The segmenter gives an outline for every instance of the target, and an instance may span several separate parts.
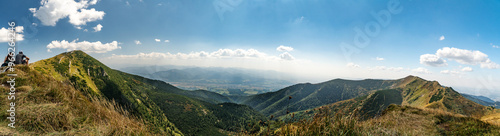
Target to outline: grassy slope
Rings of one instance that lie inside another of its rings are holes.
[[[287,104],[291,112],[307,110],[321,106],[330,104],[341,101],[368,95],[365,100],[358,101],[359,105],[351,105],[343,102],[338,109],[342,109],[346,108],[351,110],[345,112],[351,112],[358,108],[357,112],[368,116],[372,116],[377,114],[390,104],[398,104],[407,105],[415,107],[439,109],[478,118],[482,116],[491,109],[473,102],[463,97],[451,88],[441,86],[437,81],[427,81],[418,77],[410,76],[397,80],[363,80],[355,81],[338,79],[318,84],[298,84],[280,90],[280,91],[251,96],[242,103],[252,106],[266,115],[282,115],[286,114]],[[288,96],[292,96],[292,99],[288,100]],[[380,92],[384,89],[391,89]],[[392,98],[398,98],[397,100]]]
[[[235,131],[239,131],[246,128],[234,121],[249,122],[254,122],[263,116],[259,113],[248,107],[243,105],[238,105],[227,107],[221,107],[213,103],[218,101],[208,98],[219,95],[204,91],[188,91],[182,90],[162,81],[149,79],[111,69],[83,52],[79,51],[64,53],[53,58],[39,61],[32,66],[42,73],[50,73],[61,80],[70,80],[76,88],[91,96],[103,96],[109,99],[115,100],[122,105],[133,114],[142,118],[151,126],[160,129],[156,131],[178,132],[179,131],[187,135],[198,135],[202,134],[209,135],[222,135],[220,129]],[[226,113],[230,111],[244,114],[236,114]],[[230,114],[235,116],[219,116],[224,114]],[[68,66],[75,70],[68,71]],[[96,90],[91,86],[96,86]],[[68,65],[71,61],[71,66]],[[200,101],[205,100],[210,102]]]
[[[74,51],[60,54],[52,58],[41,60],[31,65],[35,70],[43,74],[47,73],[56,78],[56,80],[63,81],[70,81],[73,86],[88,96],[101,97],[116,101],[116,102],[124,107],[134,115],[143,119],[154,132],[176,134],[181,134],[181,132],[169,121],[161,110],[153,101],[149,99],[147,95],[143,90],[151,89],[147,86],[141,85],[142,83],[132,79],[133,77],[129,75],[123,74],[113,70],[81,51]]]
[[[301,120],[287,124],[273,131],[273,134],[278,135],[500,135],[500,127],[497,125],[493,125],[482,121],[478,119],[448,112],[442,110],[430,109],[424,109],[407,106],[402,106],[391,104],[387,109],[383,111],[381,115],[376,118],[369,119],[365,121],[358,121],[356,116],[348,115],[347,116],[341,113],[332,114],[329,108],[321,108],[315,109],[314,115],[310,118]]]
[[[276,131],[280,134],[312,134],[357,135],[465,135],[496,135],[500,134],[500,110],[486,107],[473,102],[466,99],[449,87],[444,87],[433,81],[426,81],[417,77],[410,76],[399,80],[401,81],[394,85],[394,89],[376,91],[372,94],[338,102],[313,109],[291,113],[300,119],[308,119],[285,125]],[[326,123],[332,120],[336,120],[336,122]],[[395,105],[387,107],[390,104],[399,104]],[[327,115],[326,110],[330,111]],[[406,106],[397,106],[402,104]],[[316,126],[320,127],[312,127],[311,125]]]
[[[161,132],[154,133],[141,121],[132,116],[118,105],[105,99],[101,99],[97,97],[89,97],[76,89],[67,80],[63,81],[57,80],[47,74],[42,74],[31,67],[23,66],[15,66],[17,75],[16,80],[16,129],[7,128],[7,120],[0,120],[0,135],[167,135],[167,133]],[[0,87],[0,91],[4,94],[0,96],[1,105],[0,110],[7,111],[8,105],[7,94],[8,90],[6,81],[10,79],[2,72],[0,82],[6,86]],[[3,111],[0,116],[5,119],[9,114]]]
[[[286,114],[287,106],[288,104],[291,112],[304,110],[349,99],[370,94],[372,91],[382,89],[387,89],[397,82],[392,80],[372,80],[370,79],[358,81],[337,79],[317,84],[299,84],[287,87],[278,91],[251,96],[242,102],[260,111],[266,115],[282,115]],[[289,96],[293,96],[291,100],[287,100]]]
[[[441,86],[438,82],[434,81],[427,81],[417,77],[410,76],[401,80],[402,82],[398,84],[398,88],[402,89],[403,101],[403,105],[407,105],[415,107],[428,108],[439,109],[444,110],[450,112],[461,114],[469,116],[473,116],[478,118],[484,115],[487,111],[491,110],[486,107],[469,100],[465,98],[453,89],[449,87],[445,87]]]

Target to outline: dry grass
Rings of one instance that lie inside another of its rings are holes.
[[[387,110],[384,111],[382,115],[363,121],[358,121],[357,117],[339,112],[332,115],[329,108],[319,108],[315,111],[314,116],[309,119],[304,119],[291,123],[286,124],[274,131],[271,135],[290,135],[294,136],[311,135],[472,135],[500,135],[500,127],[483,122],[475,118],[467,117],[460,114],[456,114],[441,110],[435,109],[427,109],[404,106],[390,105]]]
[[[132,116],[113,101],[96,97],[85,97],[82,93],[71,86],[69,82],[61,82],[41,74],[33,70],[26,66],[17,66],[16,87],[17,85],[16,100],[16,129],[6,128],[6,125],[1,125],[0,134],[40,135],[152,135],[142,121]],[[8,108],[6,95],[2,94],[0,109],[4,111]],[[1,74],[1,82],[5,85],[7,80],[5,74]],[[9,92],[6,86],[0,89],[3,94]],[[5,111],[0,114],[4,119],[8,116]],[[2,122],[6,124],[6,119]]]

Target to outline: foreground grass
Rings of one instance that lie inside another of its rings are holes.
[[[155,135],[150,133],[147,126],[139,119],[132,116],[115,103],[108,100],[97,97],[88,97],[83,94],[72,86],[70,82],[64,82],[57,81],[53,78],[41,74],[27,66],[16,66],[16,120],[15,129],[7,127],[7,120],[0,120],[0,135]],[[7,83],[8,78],[5,72],[0,75],[0,82],[5,85],[0,88],[1,95],[0,96],[0,110],[5,111],[9,108],[7,104],[11,102],[6,98],[9,90]],[[7,112],[0,112],[0,117],[4,119],[9,116]],[[160,133],[157,135],[164,135]]]
[[[329,108],[318,108],[310,119],[303,119],[290,123],[284,125],[270,133],[263,133],[260,135],[333,135],[337,136],[348,135],[500,135],[500,127],[477,119],[447,112],[440,110],[413,108],[415,107],[391,105],[380,116],[364,121],[359,121],[355,116],[349,115],[339,112],[332,114]]]

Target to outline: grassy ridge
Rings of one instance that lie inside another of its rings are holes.
[[[69,81],[59,81],[46,74],[42,74],[27,66],[16,66],[16,97],[16,129],[7,128],[7,120],[1,120],[0,135],[94,135],[151,135],[155,134],[166,135],[166,133],[151,133],[151,130],[139,119],[132,116],[120,106],[114,102],[96,97],[88,97],[78,90],[73,87]],[[9,91],[7,87],[6,82],[10,78],[5,75],[6,73],[0,74],[2,84],[5,84],[0,90],[4,95],[0,96],[1,105],[0,110],[5,111],[9,108],[7,102],[6,93]],[[0,115],[3,119],[8,116],[8,112],[2,112]]]
[[[490,124],[474,118],[435,109],[425,109],[406,106],[401,106],[392,104],[385,110],[382,113],[379,117],[366,120],[367,121],[359,121],[357,116],[350,115],[346,115],[340,112],[332,113],[330,109],[325,107],[314,109],[314,115],[310,118],[300,120],[292,123],[286,124],[270,133],[274,135],[358,135],[500,135],[500,126]]]
[[[287,109],[291,112],[305,110],[328,104],[361,96],[367,95],[376,90],[385,89],[389,89],[394,84],[399,81],[383,80],[373,80],[371,79],[356,81],[337,79],[317,84],[299,84],[288,87],[275,92],[266,93],[252,96],[243,101],[243,103],[252,107],[266,115],[274,115],[278,116],[286,114]],[[289,96],[294,98],[288,101]]]
[[[154,132],[191,135],[223,135],[220,130],[231,131],[242,131],[247,129],[246,125],[237,124],[239,123],[254,122],[263,116],[253,109],[243,105],[237,105],[222,107],[214,103],[227,97],[211,92],[201,90],[195,91],[186,91],[159,80],[153,80],[138,76],[125,73],[111,69],[88,55],[81,51],[74,51],[61,54],[55,57],[37,62],[32,66],[41,73],[48,73],[62,81],[69,80],[73,86],[88,96],[103,97],[110,100],[114,100],[132,114],[144,120],[145,122]],[[220,115],[232,115],[230,116],[218,116]],[[239,113],[234,114],[228,112]]]
[[[182,134],[166,117],[160,108],[152,101],[148,97],[144,90],[151,89],[144,84],[133,79],[135,77],[125,74],[113,70],[81,51],[73,51],[69,52],[63,53],[54,57],[36,62],[30,66],[41,73],[48,73],[52,76],[61,81],[68,81],[85,95],[89,97],[100,97],[115,101],[122,106],[128,111],[134,115],[144,120],[153,132],[158,133],[167,133],[173,135]]]

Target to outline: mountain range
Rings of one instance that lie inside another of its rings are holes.
[[[151,79],[112,69],[81,51],[71,51],[24,66],[16,66],[16,90],[17,116],[19,120],[15,129],[7,128],[7,120],[0,121],[0,135],[88,135],[255,135],[323,135],[327,133],[334,135],[378,135],[417,135],[421,134],[432,135],[466,135],[470,134],[491,135],[500,134],[500,110],[490,106],[482,106],[491,103],[487,98],[459,94],[453,88],[440,85],[437,81],[430,81],[414,76],[393,80],[380,80],[376,79],[354,80],[336,79],[316,84],[306,83],[292,85],[273,92],[244,96],[240,95],[230,96],[200,89],[194,90],[184,90],[166,82],[162,79]],[[9,91],[6,73],[1,73],[1,83],[5,85],[0,90],[4,94]],[[0,110],[8,110],[6,95],[2,95]],[[2,117],[7,118],[9,113],[1,113]],[[189,76],[183,79],[197,79]],[[412,124],[400,124],[403,122],[412,122]],[[409,121],[413,118],[419,121]]]
[[[482,105],[487,106],[492,106],[496,108],[500,108],[500,103],[499,101],[495,101],[487,97],[483,96],[477,96],[468,94],[464,94],[462,93],[461,95],[470,100]]]

